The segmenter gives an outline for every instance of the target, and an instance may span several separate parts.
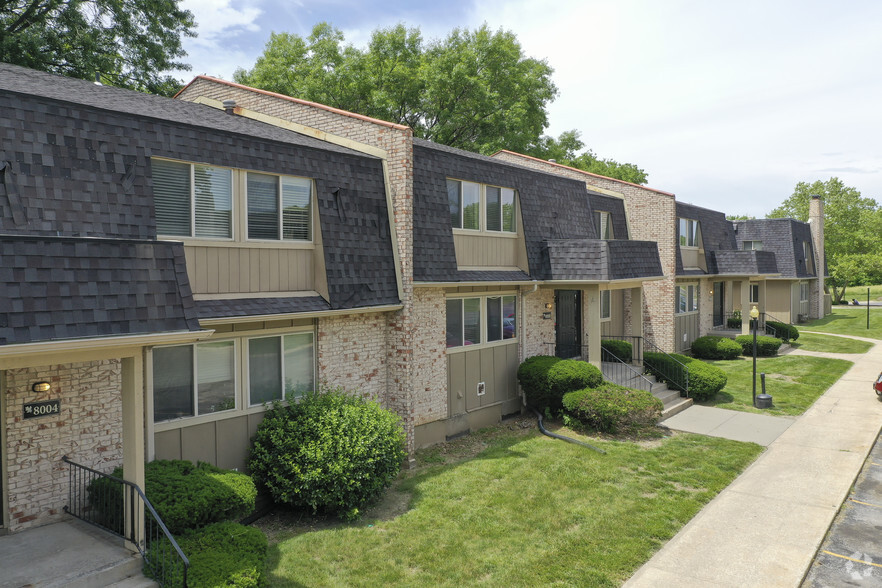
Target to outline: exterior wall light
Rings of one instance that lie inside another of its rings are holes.
[[[552,303],[548,302],[550,303],[546,303],[545,306],[546,310],[551,310],[553,307]]]
[[[49,391],[51,388],[51,384],[48,382],[43,381],[39,382],[32,383],[32,391],[36,393],[41,393]]]

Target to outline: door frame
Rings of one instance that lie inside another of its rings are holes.
[[[582,290],[554,290],[555,312],[555,340],[554,355],[558,357],[568,358],[581,356],[583,335],[582,324]],[[559,295],[562,293],[574,293],[575,295],[573,318],[574,325],[571,325],[575,332],[575,343],[561,343],[561,316],[560,311],[561,307]],[[563,345],[575,347],[575,353],[562,355],[565,350]]]
[[[712,283],[713,291],[713,298],[712,302],[713,310],[712,315],[713,321],[713,326],[726,326],[725,297],[725,282],[721,281]],[[717,320],[717,313],[719,313],[719,323]]]

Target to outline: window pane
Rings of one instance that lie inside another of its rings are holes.
[[[502,339],[502,301],[501,297],[487,297],[487,341],[498,341]]]
[[[600,310],[601,318],[610,318],[611,314],[611,294],[609,290],[601,292],[601,308]]]
[[[154,202],[156,218],[157,233],[161,235],[168,235],[191,236],[191,202],[190,165],[162,160],[151,159]]]
[[[251,405],[257,405],[282,398],[282,386],[280,337],[268,337],[249,340],[249,392]]]
[[[476,230],[480,229],[480,184],[466,182],[462,182],[463,228]]]
[[[463,345],[462,328],[462,299],[448,299],[446,304],[447,342],[447,347],[455,347]]]
[[[612,220],[611,215],[607,213],[605,221],[605,234],[604,239],[610,240],[615,238],[613,231]]]
[[[699,247],[701,243],[700,230],[700,226],[698,221],[692,221],[692,240],[691,245]]]
[[[503,296],[503,339],[512,339],[516,337],[516,296]]]
[[[198,405],[198,414],[206,414],[235,408],[235,345],[231,340],[222,342],[204,343],[196,346]]]
[[[468,345],[477,344],[481,342],[480,298],[463,299],[463,327],[464,345]]]
[[[309,241],[311,237],[310,209],[311,203],[311,190],[312,182],[307,179],[282,177],[283,233],[283,240],[298,240]]]
[[[228,238],[232,237],[231,223],[232,201],[232,170],[198,165],[194,165],[194,178],[196,209],[196,236]]]
[[[304,393],[315,390],[314,379],[314,358],[313,333],[304,333],[300,334],[284,336],[284,362],[285,396],[301,397]]]
[[[193,400],[194,396],[193,379],[193,358],[192,345],[154,348],[153,353],[153,385],[154,407],[154,422],[158,422],[186,416],[193,416]]]
[[[447,180],[448,201],[452,227],[455,228],[462,228],[461,215],[461,207],[460,190],[461,182],[453,180]]]
[[[503,188],[501,196],[502,206],[502,230],[508,232],[516,232],[515,213],[515,190]]]
[[[247,173],[248,228],[248,237],[252,239],[279,239],[278,190],[278,177],[264,174]]]
[[[687,220],[680,218],[679,221],[679,242],[681,246],[687,245]]]
[[[678,286],[675,289],[676,293],[675,297],[677,301],[677,312],[682,313],[686,312],[686,288]]]
[[[491,231],[500,231],[502,227],[501,218],[501,192],[499,187],[486,186],[486,230]]]

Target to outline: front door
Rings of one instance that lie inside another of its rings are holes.
[[[582,338],[581,321],[581,291],[577,290],[555,290],[556,324],[555,356],[563,358],[581,357],[581,342]]]
[[[725,321],[725,315],[724,306],[725,302],[724,282],[714,282],[713,287],[713,326],[723,326]]]

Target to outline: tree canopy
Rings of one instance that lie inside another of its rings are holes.
[[[475,30],[455,29],[442,40],[424,40],[419,29],[402,25],[374,30],[365,50],[346,43],[342,32],[326,22],[317,24],[307,38],[288,33],[273,33],[253,68],[237,70],[233,77],[237,82],[409,126],[416,136],[454,147],[486,154],[505,149],[558,161],[593,172],[639,183],[646,182],[646,174],[635,166],[597,157],[593,152],[576,153],[584,147],[577,131],[564,132],[558,140],[542,135],[548,123],[547,106],[559,93],[551,78],[553,71],[546,61],[526,57],[514,33],[504,30],[492,31],[485,25]]]
[[[831,283],[836,301],[840,301],[846,286],[867,283],[879,283],[882,279],[882,209],[874,199],[865,197],[855,188],[846,186],[836,176],[824,181],[816,181],[812,183],[801,182],[797,184],[792,195],[768,214],[768,218],[778,218],[789,217],[804,221],[808,220],[811,195],[816,194],[823,198],[825,219],[824,229],[825,237],[825,251],[828,262]]]
[[[162,72],[174,69],[188,70],[189,66],[176,60],[185,55],[181,42],[181,36],[195,36],[193,14],[179,7],[179,0],[0,0],[0,60],[35,69],[83,79],[93,79],[99,74],[101,81],[117,86],[167,95],[180,86],[180,82]]]

